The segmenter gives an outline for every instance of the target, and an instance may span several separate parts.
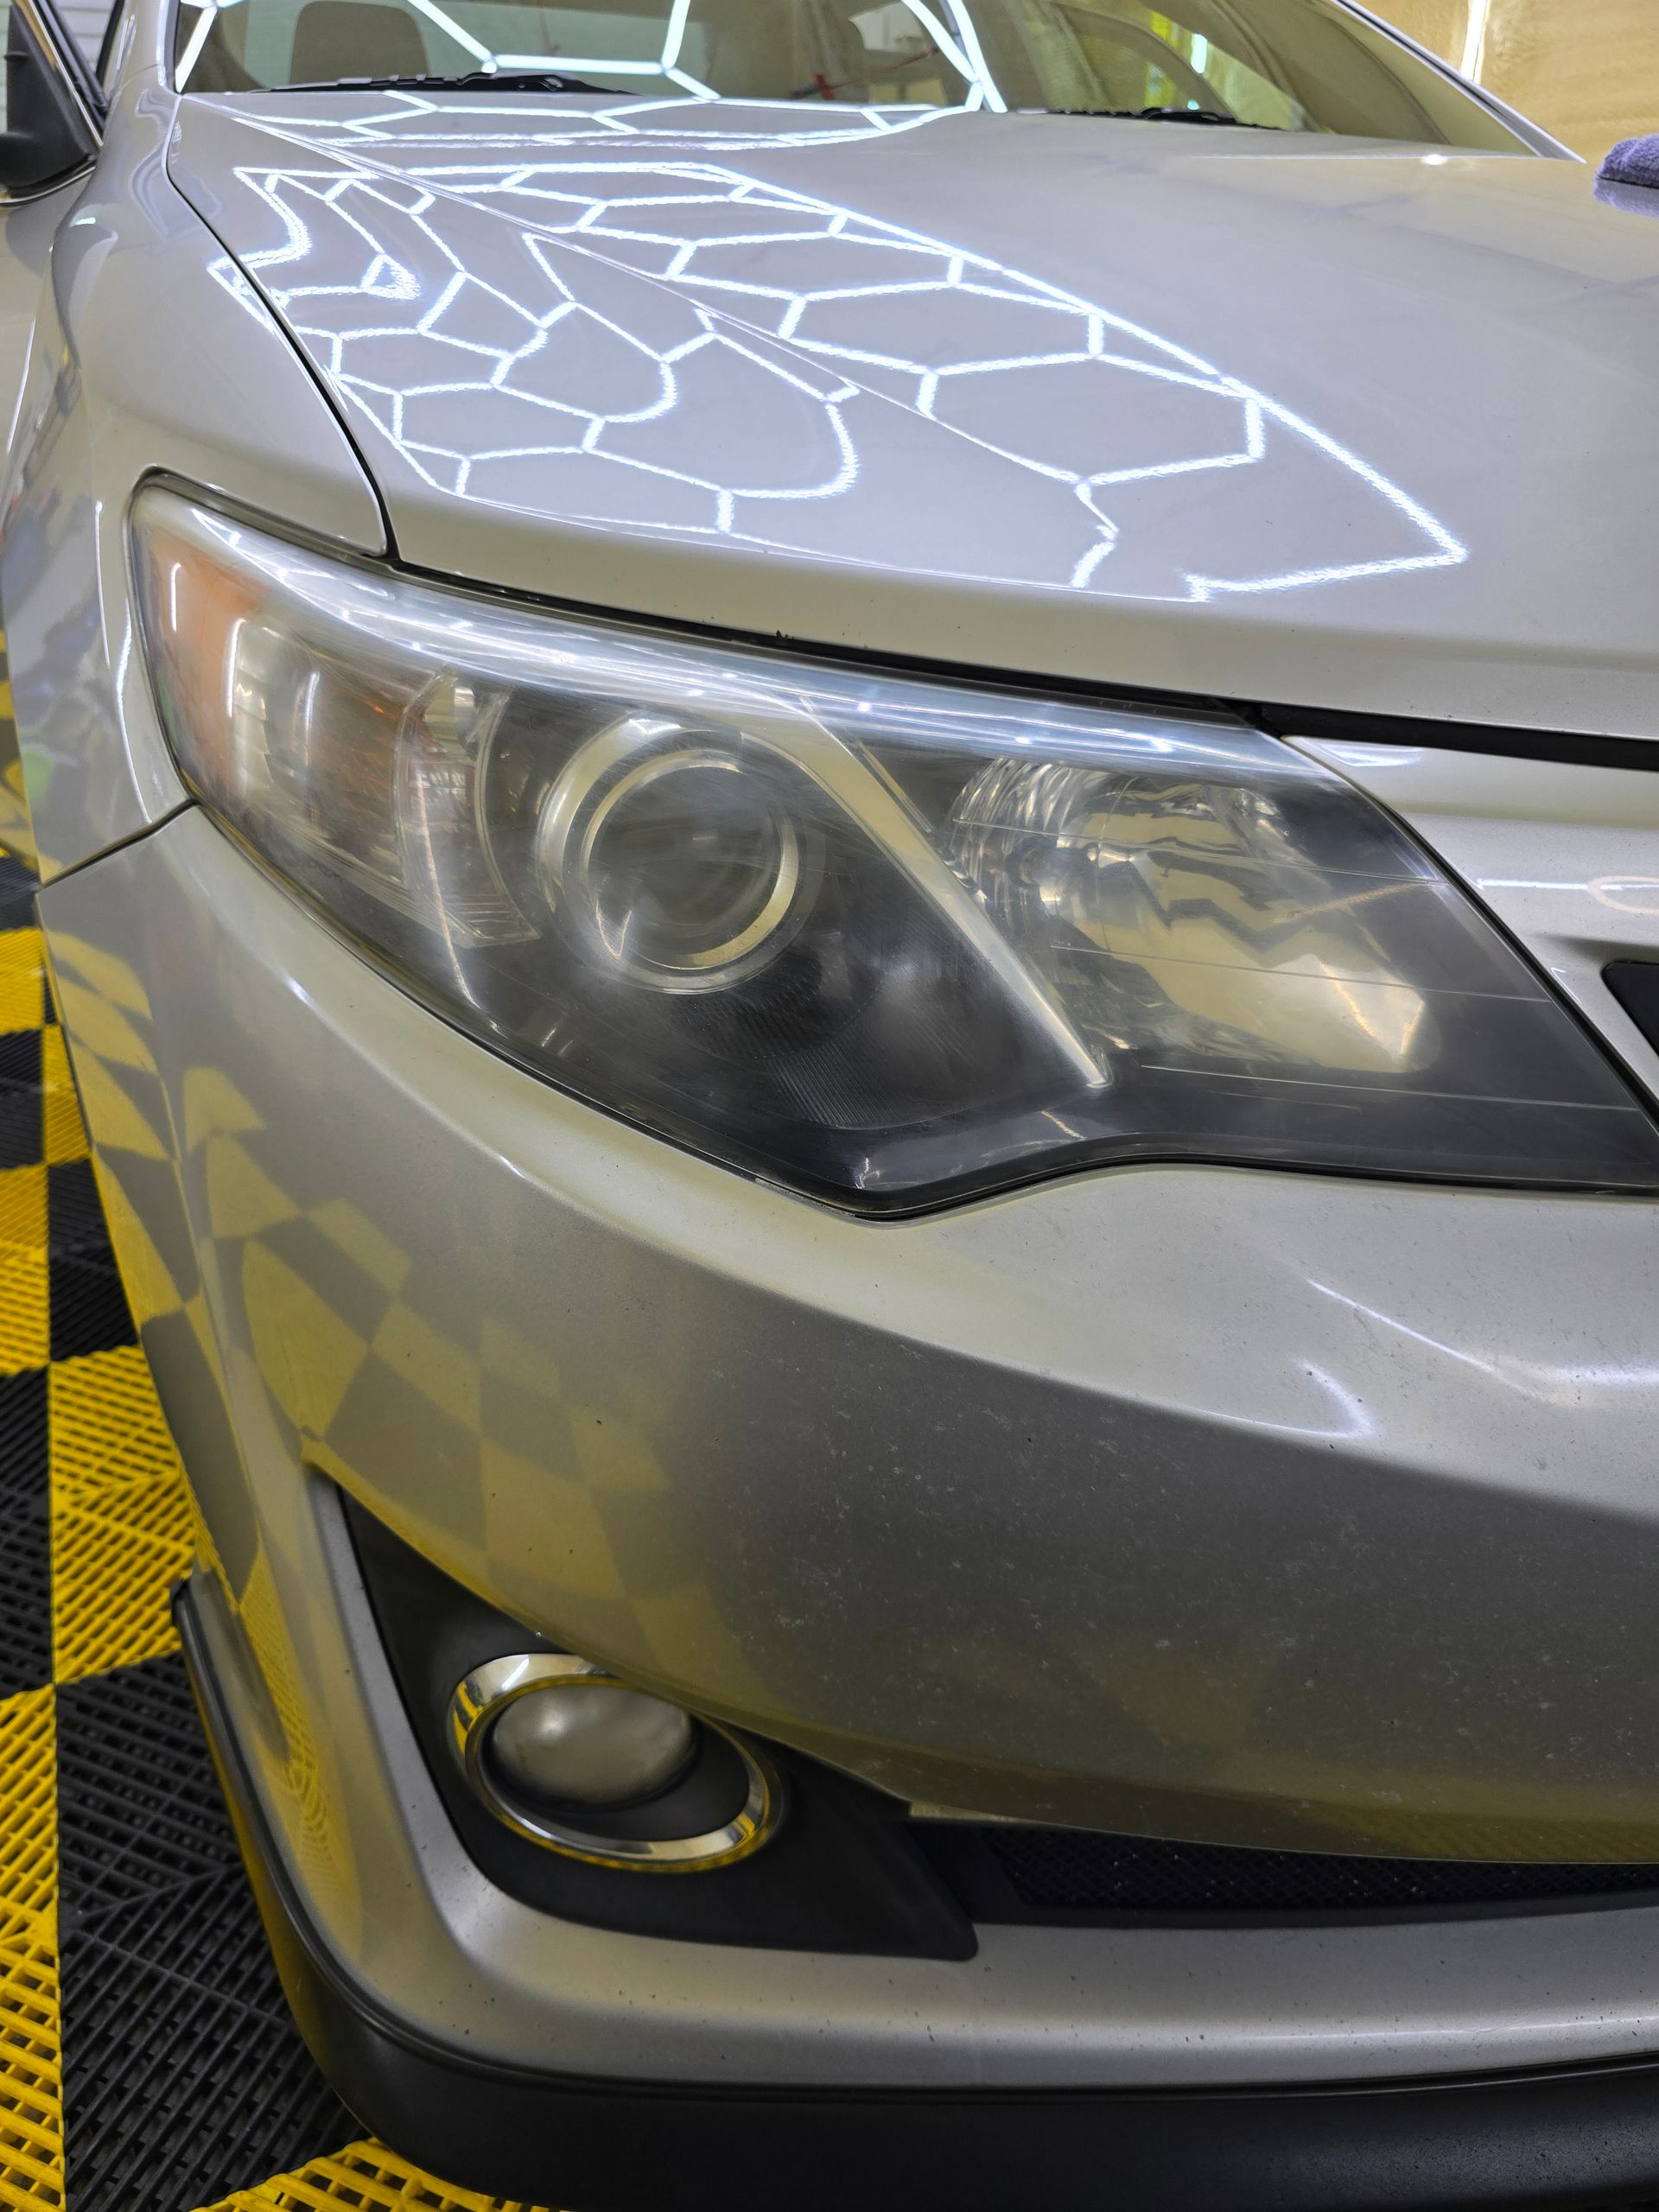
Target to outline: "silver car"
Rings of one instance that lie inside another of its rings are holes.
[[[177,1599],[192,1673],[297,2017],[341,2095],[399,2151],[475,2190],[563,2205],[696,2212],[766,2192],[795,2207],[1243,2212],[1607,2202],[1659,2171],[1659,194],[1625,190],[1343,0],[121,0],[93,77],[45,0],[10,0],[0,342],[10,430],[0,584],[22,767],[8,838],[32,841],[56,992],[129,1293],[199,1511],[199,1566]]]

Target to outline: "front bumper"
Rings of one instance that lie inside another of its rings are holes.
[[[405,999],[192,813],[44,893],[41,906],[90,1120],[158,1386],[235,1590],[262,1546],[281,1573],[303,1465],[328,1473],[455,1579],[644,1684],[816,1754],[906,1798],[1072,1824],[1245,1844],[1494,1857],[1659,1858],[1659,1205],[1193,1167],[1089,1173],[910,1223],[868,1224],[736,1177],[615,1122],[497,1060]]]
[[[175,1613],[209,1741],[290,2005],[320,2064],[365,2126],[430,2170],[505,2199],[556,2201],[585,2212],[725,2212],[737,2192],[778,2188],[800,2212],[839,2212],[849,2202],[923,2212],[996,2212],[1039,2193],[1046,2212],[1095,2212],[1104,2187],[1121,2212],[1165,2212],[1170,2205],[1225,2204],[1230,2212],[1431,2212],[1431,2208],[1612,2205],[1659,2176],[1659,2062],[1455,2080],[1204,2091],[1023,2091],[983,2087],[825,2089],[609,2078],[484,2058],[460,2037],[423,2034],[398,2018],[327,1948],[266,1823],[214,1667],[200,1587],[182,1586]]]
[[[1302,1927],[985,1927],[969,1961],[737,1948],[575,1926],[504,1896],[463,1852],[412,1737],[319,1473],[352,1492],[459,1582],[646,1683],[917,1800],[1216,1841],[1510,1857],[1659,1859],[1657,1471],[1659,1210],[1648,1205],[1193,1169],[1114,1171],[905,1224],[855,1223],[672,1152],[502,1065],[404,999],[273,886],[195,814],[42,893],[54,969],[135,1313],[202,1513],[205,1577],[194,1645],[249,1817],[332,1986],[367,1993],[374,2064],[313,2025],[348,2097],[405,2149],[512,2193],[624,2202],[622,2156],[737,2158],[736,2112],[827,2177],[850,2108],[918,2203],[953,2142],[1006,2200],[1012,2161],[1063,2155],[1096,2191],[1103,2145],[1130,2177],[1141,2113],[1161,2202],[1213,2200],[1259,2139],[1265,2202],[1290,2203],[1284,2095],[1313,2145],[1380,2144],[1346,2197],[1309,2149],[1309,2203],[1484,2202],[1456,2159],[1415,2198],[1382,2190],[1402,2142],[1485,2143],[1515,2202],[1535,2170],[1584,2190],[1659,2174],[1624,2062],[1659,2050],[1659,1915],[1648,1909]],[[491,2179],[493,2082],[504,2100],[589,2099],[610,2164]],[[1405,2100],[1400,2082],[1587,2067],[1562,2101],[1452,2087]],[[1556,2110],[1571,2153],[1512,2171],[1465,2098],[1488,2099],[1492,2136],[1532,2143]],[[467,2096],[434,2108],[432,2053],[463,2053]],[[391,2100],[386,2051],[425,2053]],[[466,2105],[453,2153],[432,2133]]]

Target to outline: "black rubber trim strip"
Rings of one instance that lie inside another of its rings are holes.
[[[1659,1052],[1659,959],[1632,958],[1612,961],[1604,969],[1604,979],[1618,1002],[1650,1045]]]
[[[1659,730],[1653,737],[1559,730],[1546,727],[1467,721],[1370,709],[1267,702],[1231,692],[1194,692],[1116,680],[879,649],[779,631],[764,632],[702,620],[664,617],[637,608],[489,582],[404,560],[393,554],[391,563],[408,580],[512,606],[540,608],[566,619],[647,630],[698,642],[741,647],[788,662],[844,667],[1004,693],[1019,701],[1061,697],[1154,715],[1217,717],[1280,737],[1404,746],[1659,773]],[[178,479],[175,488],[224,510],[238,505]],[[237,508],[257,524],[283,534],[288,527],[266,512],[243,505]]]
[[[1007,2212],[1014,2204],[1060,2212],[1169,2212],[1177,2206],[1227,2212],[1562,2212],[1623,2203],[1659,2186],[1659,2063],[1656,2061],[1463,2081],[1230,2092],[899,2091],[699,2087],[575,2077],[488,2063],[396,2023],[325,1948],[272,1844],[208,1664],[191,1585],[176,1593],[175,1615],[206,1731],[289,2001],[317,2063],[362,2124],[402,2154],[460,2187],[580,2212],[722,2212],[761,2196],[809,2212]]]
[[[1276,737],[1412,747],[1659,773],[1659,739],[1579,734],[1524,727],[1429,720],[1364,711],[1261,703],[1236,709]]]

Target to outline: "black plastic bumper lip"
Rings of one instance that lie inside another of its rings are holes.
[[[812,2091],[589,2079],[491,2063],[424,2037],[388,2015],[325,1949],[272,1844],[209,1664],[192,1589],[181,1586],[175,1611],[207,1733],[290,2006],[319,2065],[367,2131],[442,2178],[489,2195],[578,2212],[731,2212],[734,2203],[766,2199],[798,2212],[1513,2212],[1623,2205],[1659,2186],[1659,2060],[1455,2082],[1208,2092]]]

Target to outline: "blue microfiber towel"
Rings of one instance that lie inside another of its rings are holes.
[[[1607,183],[1659,189],[1659,134],[1629,138],[1614,146],[1605,158],[1599,173],[1599,179]]]

